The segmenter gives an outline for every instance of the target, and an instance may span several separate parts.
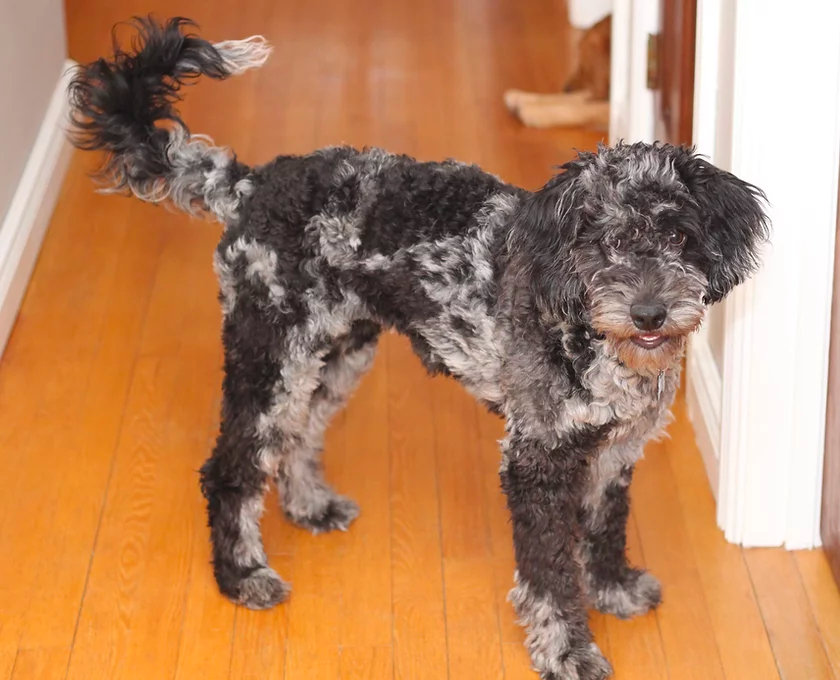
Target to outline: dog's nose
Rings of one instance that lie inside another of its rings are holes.
[[[636,327],[641,330],[650,331],[658,329],[663,325],[667,315],[667,310],[663,304],[656,302],[643,302],[632,304],[630,308],[630,315]]]

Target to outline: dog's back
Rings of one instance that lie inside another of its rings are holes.
[[[455,162],[425,163],[374,148],[362,150],[335,146],[303,156],[282,156],[251,172],[252,193],[243,205],[240,217],[228,225],[214,259],[226,314],[244,300],[242,293],[257,284],[250,298],[261,299],[267,294],[286,319],[333,316],[335,307],[346,306],[343,316],[370,320],[408,335],[429,371],[454,374],[488,404],[499,400],[497,381],[498,362],[492,342],[496,294],[496,251],[506,236],[510,216],[524,193],[473,166]]]

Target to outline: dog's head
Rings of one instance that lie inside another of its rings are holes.
[[[700,325],[707,305],[720,300],[757,268],[759,247],[768,237],[768,221],[763,209],[764,195],[759,189],[715,167],[686,148],[663,145],[632,144],[581,154],[539,191],[525,199],[519,208],[510,237],[511,256],[525,271],[531,293],[541,316],[549,323],[585,324],[596,331],[623,363],[641,372],[650,373],[665,369],[681,356],[687,336]]]

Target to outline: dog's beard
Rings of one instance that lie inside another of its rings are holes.
[[[641,374],[654,375],[677,365],[684,356],[688,336],[700,326],[704,315],[705,307],[699,297],[696,302],[676,301],[666,301],[668,315],[663,325],[653,331],[643,331],[636,328],[630,316],[630,303],[622,296],[607,295],[594,299],[591,311],[592,326],[598,334],[604,336],[607,350],[623,364]],[[640,346],[640,340],[648,336],[659,336],[664,339],[660,344],[650,347]]]
[[[623,364],[640,374],[655,375],[679,364],[684,355],[688,336],[700,326],[705,312],[703,297],[707,281],[699,271],[674,261],[666,266],[631,267],[615,266],[596,270],[589,280],[587,295],[590,320],[595,331],[606,339],[605,348]],[[663,304],[667,314],[661,326],[650,330],[643,330],[636,327],[631,316],[631,307],[635,301],[648,299]]]
[[[639,374],[654,376],[676,365],[682,360],[687,342],[687,334],[666,336],[665,341],[656,348],[648,349],[639,346],[630,338],[617,336],[604,332],[607,350],[612,354],[624,365]]]

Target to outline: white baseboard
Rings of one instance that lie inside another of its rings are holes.
[[[686,392],[686,402],[689,416],[695,433],[695,437],[702,456],[713,493],[717,500],[720,475],[720,449],[722,390],[722,380],[720,372],[705,335],[701,333],[692,337],[687,359]]]
[[[5,218],[0,226],[0,354],[2,354],[15,321],[68,167],[72,148],[65,136],[70,104],[66,93],[73,61],[68,60],[63,67],[33,147]]]

